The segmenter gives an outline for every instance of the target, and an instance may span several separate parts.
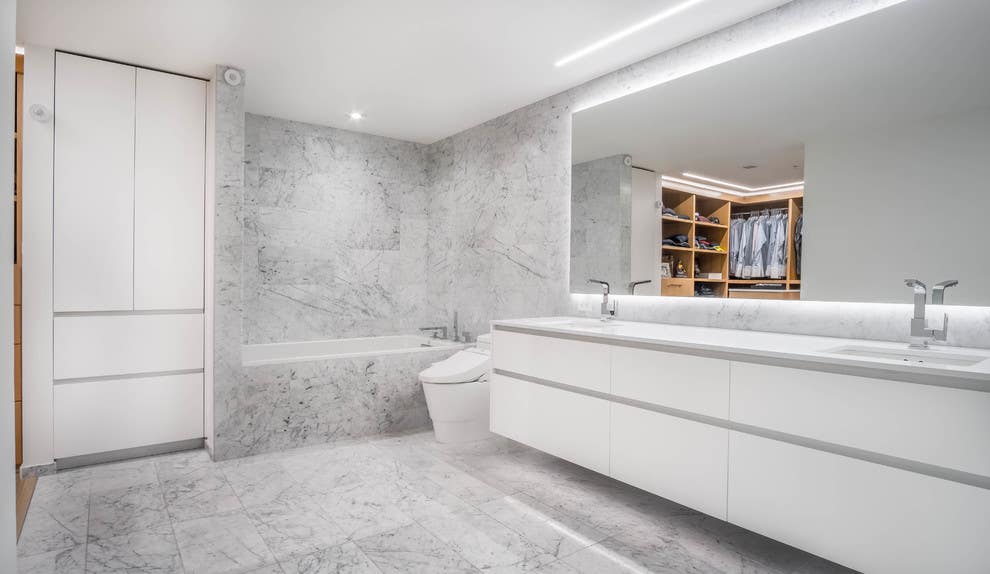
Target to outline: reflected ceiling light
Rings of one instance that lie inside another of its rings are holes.
[[[662,175],[662,180],[668,181],[710,191],[742,197],[761,194],[772,194],[803,190],[804,188],[803,182],[783,187],[775,187],[769,190],[746,192],[737,191],[726,187],[707,184],[666,175]]]
[[[784,188],[791,188],[804,185],[804,181],[798,181],[754,188],[734,183],[687,172],[682,172],[683,176],[723,186],[731,187],[749,192],[762,192]]]
[[[25,48],[22,46],[15,46],[15,54],[20,55],[24,55],[25,53]]]
[[[353,111],[349,113],[349,117],[351,120],[358,121],[364,119],[364,114],[358,111]]]
[[[555,62],[555,67],[560,67],[572,62],[626,37],[671,17],[696,5],[706,0],[688,0],[652,16],[640,22],[604,38]]]

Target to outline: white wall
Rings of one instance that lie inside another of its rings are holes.
[[[904,278],[917,278],[929,285],[948,279],[958,279],[961,284],[946,291],[946,302],[955,305],[986,305],[990,281],[990,265],[984,251],[987,236],[985,220],[990,212],[990,108],[862,133],[832,135],[806,142],[805,238],[803,251],[802,298],[812,300],[881,302],[911,299]]]
[[[53,464],[53,322],[52,263],[53,160],[54,122],[42,123],[26,117],[24,125],[23,162],[24,212],[22,286],[22,338],[23,348],[22,395],[23,421],[23,469]],[[54,111],[54,51],[45,47],[25,46],[24,103],[26,109],[35,103]]]
[[[14,178],[14,149],[12,134],[14,130],[14,70],[15,22],[16,4],[14,0],[0,0],[0,54],[4,54],[0,68],[0,135],[0,178],[6,195],[0,203],[0,291],[0,365],[4,366],[0,374],[0,473],[0,572],[16,572],[15,494],[13,470],[15,466],[14,449],[13,358],[13,232],[14,210],[10,195]]]

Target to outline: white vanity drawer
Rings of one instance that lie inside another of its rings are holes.
[[[543,379],[563,384],[609,393],[609,368],[610,346],[600,344],[513,332],[495,329],[493,341],[493,368]]]
[[[495,374],[491,382],[491,431],[603,474],[609,474],[609,401]]]
[[[731,419],[738,422],[880,453],[983,475],[990,475],[990,393],[744,363],[732,362]]]
[[[611,431],[611,477],[723,520],[726,518],[726,494],[728,451],[728,429],[722,428],[612,402]]]
[[[990,494],[987,490],[733,431],[729,449],[728,521],[863,572],[901,574],[928,574],[938,572],[961,574],[990,573]]]
[[[204,334],[202,314],[163,314],[158,315],[63,316],[54,318],[54,379],[63,379],[198,369],[203,369]]]
[[[203,373],[57,384],[54,387],[54,437],[55,457],[60,458],[200,438],[204,437],[203,408]]]
[[[612,394],[681,410],[727,419],[729,411],[729,393],[730,361],[623,347],[614,347],[612,351],[611,370]]]

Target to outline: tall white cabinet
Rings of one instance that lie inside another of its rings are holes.
[[[53,280],[55,458],[60,459],[90,455],[111,455],[116,452],[193,441],[203,438],[203,349],[206,102],[207,85],[203,80],[59,52],[55,68],[55,148]]]

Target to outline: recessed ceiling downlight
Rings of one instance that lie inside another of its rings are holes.
[[[357,111],[353,111],[348,114],[349,118],[354,121],[359,121],[363,119],[364,119],[364,114],[361,112]]]
[[[561,67],[603,48],[613,43],[682,12],[706,0],[687,0],[652,16],[642,21],[606,37],[555,62],[555,67]]]

